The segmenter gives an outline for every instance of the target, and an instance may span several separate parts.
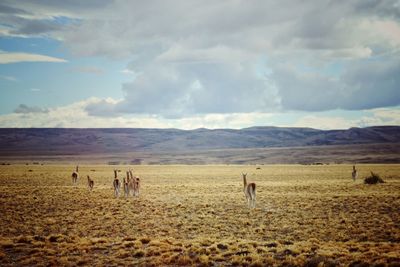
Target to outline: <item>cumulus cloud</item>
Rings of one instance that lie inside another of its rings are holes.
[[[198,4],[190,1],[178,2],[173,6],[161,1],[139,2],[121,2],[113,6],[117,17],[95,20],[86,20],[65,35],[66,42],[75,53],[86,55],[103,55],[114,57],[127,56],[133,58],[127,69],[140,74],[133,81],[122,86],[126,98],[115,104],[94,104],[87,109],[91,115],[134,113],[162,115],[166,117],[182,117],[194,114],[264,112],[281,109],[311,111],[329,110],[338,108],[351,110],[399,105],[397,76],[399,64],[394,63],[399,57],[400,41],[397,34],[399,26],[395,10],[400,9],[392,1],[367,5],[357,1],[346,3],[337,3],[329,1],[320,1],[316,3],[290,3],[297,7],[289,9],[284,4],[267,1],[257,2],[257,7],[224,1]],[[341,67],[335,74],[328,69],[333,64]],[[382,57],[382,51],[393,53],[389,58]],[[375,14],[372,5],[378,10]]]
[[[368,111],[363,111],[364,115],[349,119],[344,116],[328,116],[323,114],[306,115],[302,116],[293,123],[285,126],[293,127],[306,127],[322,129],[326,130],[339,129],[347,129],[353,127],[365,127],[381,125],[381,126],[385,125],[387,126],[400,125],[400,110],[396,109],[378,108],[380,109],[372,109]]]
[[[144,1],[122,1],[103,1],[94,7],[94,1],[85,1],[81,4],[75,1],[60,2],[54,1],[25,1],[23,5],[15,1],[6,1],[3,7],[12,11],[13,17],[7,19],[14,28],[6,30],[10,33],[34,35],[45,32],[60,39],[75,55],[108,57],[118,59],[131,60],[124,73],[133,73],[132,81],[122,85],[124,98],[117,101],[104,100],[91,103],[85,106],[85,112],[92,116],[121,116],[125,114],[150,115],[166,118],[181,118],[214,114],[279,112],[283,110],[318,111],[339,109],[358,110],[400,105],[399,83],[400,60],[400,6],[397,0],[379,1],[356,0],[352,1],[254,1],[250,4],[246,1],[196,1],[192,0],[168,2],[160,0]],[[53,24],[55,15],[78,19],[78,22],[54,28],[46,22],[46,18]],[[26,28],[21,18],[37,21]],[[31,15],[21,14],[28,10]]]
[[[121,118],[114,118],[110,119],[104,118],[96,118],[88,115],[86,111],[84,110],[87,105],[91,103],[101,101],[96,98],[91,98],[74,103],[64,106],[50,108],[46,109],[38,107],[31,107],[24,105],[19,105],[14,113],[2,115],[0,115],[0,126],[5,127],[79,127],[83,128],[92,127],[137,127],[132,124],[126,124],[133,121],[131,121]],[[144,120],[140,123],[145,124],[146,120]],[[136,126],[140,126],[139,122]]]
[[[185,129],[208,128],[239,128],[248,127],[270,118],[274,115],[272,114],[263,113],[231,114],[210,114],[190,116],[184,118],[166,119],[159,116],[146,114],[134,116],[125,116],[121,115],[110,117],[103,116],[103,117],[89,115],[86,111],[87,106],[104,101],[97,98],[90,98],[69,105],[45,109],[37,107],[31,107],[22,104],[11,114],[0,115],[0,123],[1,127],[51,127],[106,128],[114,127],[121,128],[176,128]],[[117,100],[107,99],[107,103],[117,102]]]
[[[359,125],[362,127],[376,125],[400,125],[400,110],[398,109],[392,109],[381,108],[377,109],[374,109],[369,112],[372,113],[368,116],[363,116],[360,120]]]
[[[338,76],[330,76],[325,73],[315,72],[303,72],[291,66],[283,66],[275,68],[272,79],[277,83],[282,100],[281,104],[283,108],[291,110],[320,111],[336,109],[355,110],[371,109],[373,108],[400,105],[400,96],[399,92],[400,76],[395,74],[400,72],[400,62],[396,59],[387,59],[383,60],[364,60],[354,61],[346,66],[343,74]]]
[[[325,130],[340,129],[347,129],[352,127],[357,126],[357,120],[351,120],[340,117],[332,117],[313,115],[307,115],[297,120],[292,126],[297,127],[305,127],[321,129]]]
[[[329,115],[317,112],[313,114],[308,114],[300,115],[295,112],[275,113],[260,112],[238,113],[232,113],[226,114],[214,113],[199,115],[192,115],[181,118],[165,118],[161,116],[155,115],[142,114],[133,116],[127,116],[121,114],[112,116],[91,116],[86,110],[89,105],[105,101],[98,98],[91,98],[64,106],[48,108],[32,107],[22,104],[18,106],[14,113],[0,115],[0,123],[1,127],[56,127],[101,128],[108,128],[112,127],[121,128],[172,128],[187,129],[208,128],[212,129],[225,128],[232,128],[237,129],[249,127],[256,125],[272,125],[286,127],[308,127],[320,129],[346,129],[352,127],[363,127],[379,125],[400,125],[400,110],[393,108],[382,108],[366,111],[360,116],[356,116],[352,115],[350,119],[345,115],[340,116],[336,115]],[[275,123],[281,116],[290,117],[297,117],[297,119],[290,123]],[[107,99],[106,103],[115,103],[119,100]]]
[[[96,101],[92,101],[87,104],[84,108],[88,115],[95,116],[113,117],[117,115],[114,109],[115,105],[119,104],[122,100],[115,100],[111,98],[106,98],[108,99],[99,99]]]
[[[217,113],[233,113],[265,111],[274,106],[274,95],[266,89],[266,81],[261,78],[257,78],[251,65],[238,64],[235,66],[209,62],[192,64],[179,64],[167,67],[163,66],[149,68],[144,70],[143,74],[138,75],[133,82],[124,84],[125,99],[115,103],[98,103],[88,106],[87,110],[92,115],[99,115],[117,113],[159,114],[169,118],[191,116],[196,114]]]

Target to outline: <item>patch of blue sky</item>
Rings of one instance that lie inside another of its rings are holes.
[[[23,62],[7,64],[0,64],[0,92],[1,96],[0,101],[0,114],[10,113],[20,104],[43,107],[53,107],[66,105],[95,96],[101,98],[105,98],[110,97],[116,99],[123,98],[121,83],[130,81],[134,77],[120,72],[126,68],[128,61],[118,61],[105,58],[93,57],[74,57],[64,50],[59,42],[53,39],[41,38],[0,38],[0,49],[4,51],[13,52],[19,52],[45,55],[65,59],[67,63],[39,62]],[[16,81],[12,81],[1,77],[1,76],[14,77]]]
[[[54,16],[52,20],[55,23],[61,25],[71,25],[78,24],[83,21],[82,20],[82,19],[68,17],[66,16]]]
[[[7,52],[18,52],[40,54],[50,56],[63,58],[67,56],[67,50],[63,49],[60,42],[54,39],[43,37],[28,38],[18,37],[0,37],[0,50]]]

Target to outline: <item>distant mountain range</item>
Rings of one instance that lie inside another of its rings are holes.
[[[90,128],[85,129],[49,128],[0,128],[0,156],[25,155],[87,155],[95,153],[125,153],[129,152],[164,153],[190,152],[221,149],[225,150],[239,149],[275,148],[344,145],[388,143],[400,143],[400,126],[378,126],[363,128],[352,128],[345,130],[320,130],[307,128],[257,127],[246,128],[237,130],[233,129],[202,129],[190,130],[168,129],[107,128],[98,129]]]

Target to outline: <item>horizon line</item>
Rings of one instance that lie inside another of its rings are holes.
[[[355,126],[347,128],[327,129],[314,128],[310,127],[301,127],[297,126],[293,127],[289,126],[264,126],[257,125],[253,126],[240,128],[209,128],[203,127],[190,129],[174,128],[167,128],[147,127],[149,128],[143,127],[1,127],[0,125],[0,130],[9,129],[70,129],[125,129],[129,129],[152,130],[175,130],[186,131],[209,130],[242,130],[256,128],[270,128],[293,129],[309,129],[323,131],[347,130],[354,129],[361,129],[381,127],[400,127],[400,125],[375,125],[371,126],[359,127]]]

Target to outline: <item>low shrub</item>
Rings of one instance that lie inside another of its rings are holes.
[[[364,179],[364,183],[367,184],[371,184],[384,183],[383,179],[377,174],[376,174],[371,171],[371,176],[369,176]]]

